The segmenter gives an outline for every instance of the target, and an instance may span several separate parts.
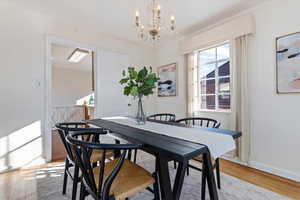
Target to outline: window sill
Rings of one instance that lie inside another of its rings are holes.
[[[203,110],[193,111],[196,112],[200,112],[201,114],[201,112],[216,113],[220,113],[231,114],[232,111],[230,110],[209,110],[201,109]]]

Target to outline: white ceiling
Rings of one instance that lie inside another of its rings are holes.
[[[56,68],[74,70],[87,71],[91,72],[92,70],[92,54],[90,54],[84,58],[81,62],[77,63],[69,63],[67,59],[75,49],[76,48],[72,48],[58,45],[52,45],[52,59],[53,67]]]
[[[150,0],[50,0],[46,1],[36,0],[5,0],[11,2],[16,1],[18,5],[22,5],[28,9],[40,12],[57,19],[58,20],[66,20],[74,22],[83,22],[94,26],[98,28],[104,33],[123,39],[134,41],[138,41],[133,25],[134,15],[136,9],[140,9],[139,10],[143,19],[147,5],[152,1]],[[190,33],[199,29],[242,11],[266,0],[160,0],[162,7],[162,12],[168,15],[168,20],[171,13],[175,15],[178,34],[183,34]]]

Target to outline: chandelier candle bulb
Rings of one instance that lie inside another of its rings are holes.
[[[135,21],[136,27],[138,27],[140,26],[139,19],[139,11],[136,11],[136,23]]]
[[[147,39],[145,37],[144,30],[144,26],[142,24],[141,29],[140,37],[143,39]]]
[[[175,29],[175,18],[172,14],[171,16],[171,30],[174,31]]]
[[[175,23],[175,19],[174,15],[171,15],[171,23],[174,24]]]
[[[158,4],[157,9],[158,18],[160,18],[161,10],[161,6],[159,5]]]

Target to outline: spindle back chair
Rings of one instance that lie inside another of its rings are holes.
[[[175,121],[176,117],[175,114],[165,113],[161,113],[157,114],[154,114],[147,117],[147,119],[154,120],[162,121],[166,121],[170,122]]]
[[[102,128],[90,128],[87,123],[83,122],[67,122],[63,123],[58,123],[54,126],[56,127],[67,154],[65,160],[65,165],[63,183],[63,187],[62,192],[64,196],[66,194],[68,178],[69,176],[73,182],[72,193],[72,200],[76,200],[77,190],[77,186],[80,180],[79,179],[79,168],[80,167],[76,166],[74,155],[72,151],[70,146],[66,140],[67,135],[72,132],[77,131],[83,130],[88,131],[96,131],[103,134],[107,134],[106,133]],[[92,159],[94,163],[98,161],[100,156],[94,155]],[[74,172],[70,171],[70,168],[74,168]],[[99,136],[96,137],[92,140],[97,140]],[[85,138],[89,140],[92,138]]]
[[[83,140],[88,136],[98,134],[97,132],[89,131],[88,132],[82,131],[77,131],[67,136],[67,141],[70,145],[75,155],[76,162],[82,172],[82,182],[80,192],[80,200],[84,199],[86,196],[91,195],[96,200],[117,200],[126,199],[134,194],[143,190],[155,183],[155,178],[148,172],[141,167],[126,159],[126,156],[129,157],[130,151],[141,148],[142,144],[107,144],[101,143],[101,139],[96,142]],[[89,158],[94,150],[101,150],[103,154],[102,159],[97,167],[93,168]],[[116,151],[116,150],[120,152],[118,158],[109,162],[105,162],[106,153],[109,151]],[[131,176],[135,176],[131,181]],[[157,186],[155,186],[156,190]]]
[[[178,123],[183,123],[187,125],[199,126],[203,127],[214,128],[218,128],[220,127],[220,123],[217,120],[209,118],[195,117],[191,117],[189,118],[185,118],[177,120],[175,121]]]

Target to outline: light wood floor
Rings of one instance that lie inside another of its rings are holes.
[[[38,166],[32,167],[27,169],[17,170],[9,172],[2,174],[0,174],[0,200],[39,200],[38,195],[39,197],[38,190],[38,179],[43,177],[45,173],[41,173],[44,171],[49,169],[48,168],[52,166],[54,167],[58,165],[64,166],[62,162],[55,162],[51,163],[45,164]],[[39,174],[36,174],[37,171],[39,171]]]
[[[222,172],[259,186],[288,197],[294,199],[300,200],[300,183],[296,182],[267,173],[224,160],[221,160],[221,168]],[[0,200],[38,200],[36,192],[37,188],[37,182],[30,176],[33,176],[35,170],[55,166],[62,163],[59,162],[55,162],[47,164],[28,169],[20,170],[15,171],[3,174],[0,174]]]
[[[267,189],[287,197],[294,199],[300,200],[300,183],[274,175],[251,168],[243,166],[242,165],[225,160],[221,159],[221,168],[222,172],[248,182]]]

